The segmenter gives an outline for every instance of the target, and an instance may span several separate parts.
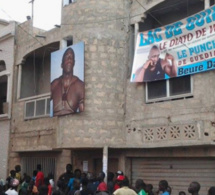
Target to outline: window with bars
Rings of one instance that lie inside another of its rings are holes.
[[[188,76],[172,78],[168,80],[163,80],[151,82],[146,83],[146,103],[163,101],[177,99],[188,98],[193,96],[192,78],[189,74]]]
[[[52,157],[22,157],[21,161],[22,167],[22,173],[26,173],[28,175],[32,176],[33,171],[36,170],[38,164],[40,164],[42,168],[43,174],[44,172],[45,177],[47,177],[49,173],[53,173],[51,174],[55,175],[56,162],[56,158]]]

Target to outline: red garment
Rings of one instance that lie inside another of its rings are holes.
[[[120,186],[116,183],[114,186],[114,191],[120,188]]]
[[[98,185],[97,190],[98,191],[107,191],[107,184],[104,182],[102,182]]]
[[[39,171],[36,176],[36,179],[35,184],[38,188],[40,186],[38,185],[43,185],[44,183],[44,176],[43,172]]]
[[[52,193],[52,187],[49,183],[48,188],[48,195],[51,195]]]

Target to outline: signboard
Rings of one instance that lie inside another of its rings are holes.
[[[51,116],[58,116],[77,113],[84,111],[84,42],[79,43],[55,52],[51,53],[51,97],[50,112]]]
[[[83,161],[83,172],[88,172],[88,161]]]
[[[136,44],[135,53],[131,77],[130,82],[143,82],[166,79],[173,77],[178,77],[198,73],[215,69],[215,6],[213,6],[208,9],[189,17],[175,23],[151,30],[138,33]]]

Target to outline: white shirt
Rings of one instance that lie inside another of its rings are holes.
[[[18,192],[14,189],[8,189],[5,193],[9,195],[18,195]]]

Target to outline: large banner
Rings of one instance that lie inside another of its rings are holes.
[[[57,116],[77,113],[84,111],[84,53],[84,42],[79,43],[55,52],[51,53],[51,91],[50,112],[50,116]]]
[[[138,33],[136,44],[135,53],[131,77],[130,82],[143,82],[166,79],[173,77],[178,77],[202,72],[215,69],[215,6],[182,20],[169,25],[144,32]]]

